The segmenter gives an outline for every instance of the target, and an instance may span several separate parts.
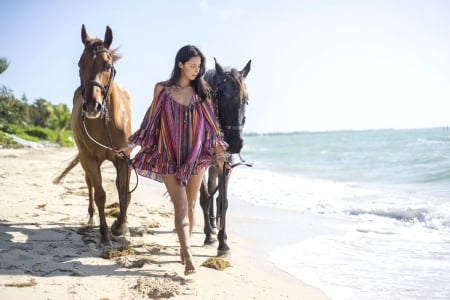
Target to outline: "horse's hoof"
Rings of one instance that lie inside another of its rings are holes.
[[[227,257],[231,256],[231,254],[230,249],[224,250],[222,250],[218,249],[217,252],[217,256],[220,257]]]
[[[112,247],[112,243],[109,237],[101,237],[100,241],[100,245],[103,247]]]
[[[226,242],[222,241],[221,242],[219,238],[219,244],[217,248],[217,256],[228,256],[230,253],[230,249]]]
[[[89,217],[87,225],[91,227],[95,226],[96,224],[95,219],[92,215],[92,217]]]
[[[118,236],[126,235],[129,232],[126,223],[122,223],[121,225],[118,225],[118,223],[116,219],[111,226],[111,231],[113,235]]]
[[[217,241],[211,237],[206,237],[204,243],[204,245],[211,245],[215,243]]]

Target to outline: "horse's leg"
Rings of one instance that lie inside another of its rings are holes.
[[[218,210],[217,215],[220,217],[219,221],[220,227],[219,225],[218,239],[219,243],[218,248],[218,256],[223,256],[229,254],[230,249],[227,243],[226,224],[226,214],[228,206],[228,199],[226,193],[228,186],[228,181],[229,177],[226,175],[225,184],[225,196],[222,192],[222,189],[219,189],[218,206],[217,204]],[[219,177],[219,182],[221,182],[223,177],[221,174]]]
[[[117,236],[124,235],[128,233],[127,220],[127,209],[129,205],[131,197],[129,191],[129,187],[130,171],[125,160],[121,159],[115,159],[114,163],[117,173],[116,181],[116,185],[119,197],[119,202],[120,214],[114,222],[111,227],[111,231],[113,235]]]
[[[88,211],[89,217],[88,222],[88,226],[94,226],[95,224],[95,218],[94,214],[95,214],[94,200],[93,187],[92,183],[89,178],[87,174],[85,174],[85,180],[87,185],[89,197],[89,202]]]
[[[200,187],[200,205],[202,209],[203,213],[204,221],[204,227],[205,239],[204,244],[208,245],[214,243],[214,241],[212,237],[212,230],[210,222],[210,207],[212,203],[209,192],[208,193],[207,185],[205,181],[205,174],[203,177],[203,181]]]
[[[106,194],[102,186],[102,178],[100,168],[101,163],[94,159],[90,158],[85,158],[82,162],[83,167],[88,177],[90,182],[94,189],[94,200],[97,207],[99,216],[100,228],[101,243],[107,245],[110,243],[110,238],[108,230],[108,226],[106,220],[105,214],[105,210]]]
[[[209,168],[208,181],[208,192],[211,194],[217,186],[218,174],[218,168],[214,165]],[[210,202],[209,221],[210,224],[213,229],[212,230],[215,235],[216,231],[216,220],[214,206],[214,197],[212,197]]]

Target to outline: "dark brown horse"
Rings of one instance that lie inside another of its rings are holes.
[[[105,215],[105,209],[106,195],[102,185],[101,165],[106,160],[112,161],[117,172],[116,182],[119,198],[120,214],[111,227],[111,232],[115,235],[122,235],[128,232],[127,223],[127,210],[130,200],[130,195],[128,191],[130,172],[125,160],[119,159],[115,156],[114,150],[124,147],[127,143],[127,138],[131,133],[131,123],[130,98],[126,90],[119,86],[114,80],[115,72],[114,62],[120,57],[110,48],[113,39],[112,30],[107,25],[104,40],[91,38],[88,34],[84,25],[82,25],[81,36],[84,46],[84,50],[79,61],[79,73],[81,84],[75,91],[73,99],[73,106],[71,124],[76,145],[78,149],[78,154],[62,173],[54,182],[59,183],[64,177],[79,161],[85,172],[85,180],[88,188],[89,198],[89,224],[94,225],[94,200],[97,207],[99,216],[101,241],[104,245],[110,243],[110,237]]]
[[[251,165],[245,163],[240,156],[240,152],[243,146],[243,129],[245,121],[245,109],[248,102],[248,95],[246,85],[244,80],[250,71],[251,65],[251,59],[241,71],[234,68],[224,68],[215,60],[215,70],[209,70],[205,73],[204,78],[209,84],[213,91],[213,102],[217,119],[224,136],[224,140],[230,145],[227,151],[230,155],[239,154],[240,162],[234,163],[230,157],[229,162],[232,167],[242,164]],[[216,164],[212,164],[207,170],[208,179],[204,178],[200,191],[200,204],[203,210],[204,222],[205,244],[210,244],[214,242],[212,235],[216,224],[215,220],[219,218],[218,247],[218,255],[227,255],[230,249],[227,244],[226,223],[226,213],[228,206],[227,192],[228,180],[229,177],[219,172]],[[219,189],[219,194],[217,198],[217,217],[215,217],[213,195]]]

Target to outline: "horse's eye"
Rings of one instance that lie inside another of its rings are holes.
[[[245,115],[243,118],[242,125],[244,125],[246,120],[246,119]]]

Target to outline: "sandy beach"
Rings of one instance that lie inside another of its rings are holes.
[[[179,258],[179,247],[173,224],[172,206],[170,200],[163,196],[165,190],[162,184],[139,179],[138,189],[133,193],[128,211],[129,235],[113,239],[112,247],[106,248],[100,245],[98,227],[88,227],[87,194],[83,171],[79,165],[72,170],[61,185],[54,185],[52,181],[64,168],[76,153],[76,148],[28,148],[16,150],[0,149],[0,299],[150,299],[163,298],[186,299],[306,299],[311,300],[328,299],[322,292],[277,269],[257,253],[258,244],[234,233],[228,237],[233,254],[224,260],[232,266],[222,270],[201,266],[205,261],[216,256],[216,246],[203,246],[202,220],[200,208],[192,243],[194,259],[197,267],[197,273],[186,277]],[[115,171],[111,163],[105,162],[102,168],[104,187],[107,193],[107,205],[118,202],[114,183]],[[240,215],[239,223],[252,222],[244,219]],[[108,224],[112,224],[114,217],[109,217]]]

